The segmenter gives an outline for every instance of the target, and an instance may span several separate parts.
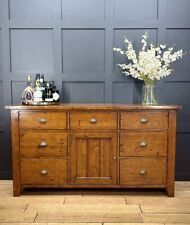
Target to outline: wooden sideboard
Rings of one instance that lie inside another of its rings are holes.
[[[11,109],[12,147],[13,171],[13,195],[18,196],[23,192],[24,188],[33,187],[94,188],[162,188],[166,189],[168,196],[174,196],[175,162],[176,128],[176,111],[180,106],[166,105],[157,105],[153,106],[139,105],[111,104],[59,104],[61,105],[41,106],[6,106],[7,109]]]

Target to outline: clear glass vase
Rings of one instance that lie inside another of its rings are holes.
[[[144,84],[142,90],[142,104],[150,105],[154,105],[158,104],[157,95],[157,85],[151,83],[149,84]]]

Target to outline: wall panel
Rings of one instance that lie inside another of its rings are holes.
[[[21,95],[23,91],[26,86],[26,82],[12,81],[11,84],[11,101],[13,105],[20,104],[21,104]]]
[[[46,73],[53,72],[54,68],[53,49],[53,38],[52,29],[10,29],[10,41],[11,59],[11,65],[10,72],[29,73],[36,73],[41,72]]]
[[[190,81],[189,70],[190,72],[190,46],[189,42],[190,38],[190,29],[183,29],[175,28],[177,29],[172,28],[174,29],[167,29],[166,32],[166,42],[167,42],[169,46],[174,47],[175,51],[177,49],[182,49],[185,51],[185,55],[182,60],[180,60],[175,63],[174,62],[172,76],[170,76],[169,75],[168,80],[177,81]]]
[[[5,149],[1,147],[4,146],[3,140],[4,138],[4,128],[3,113],[3,83],[4,82],[0,81],[0,147],[1,145],[0,149],[0,176],[1,178],[1,174],[3,177],[3,173],[2,175],[1,173],[5,172],[3,171],[7,169],[7,168],[5,169],[3,165],[4,165],[4,159],[3,161],[5,153],[3,152]]]
[[[0,0],[0,25],[2,20],[2,25],[4,20],[5,21],[7,18],[8,20],[8,10],[9,12],[8,7],[8,1],[6,0]]]
[[[189,164],[189,157],[187,157],[187,152],[189,152],[189,143],[188,145],[190,138],[190,134],[189,132],[187,133],[182,132],[177,134],[177,144],[176,161],[176,179],[179,180],[189,180],[190,175]]]
[[[63,82],[63,96],[64,102],[79,103],[104,103],[105,101],[105,86],[103,82]]]
[[[105,0],[98,0],[94,1],[88,0],[62,0],[62,19],[65,20],[104,20],[105,16]]]
[[[128,0],[114,0],[115,2],[115,19],[118,20],[136,20],[153,19],[157,19],[157,0],[132,0],[134,1]]]
[[[2,38],[1,34],[2,32],[0,28],[0,132],[4,131],[3,130],[3,125],[2,127],[3,121],[3,71],[2,56]]]
[[[105,60],[105,31],[102,29],[63,29],[62,34],[63,66],[63,72],[70,73],[101,73],[105,70],[104,66]]]
[[[36,20],[47,20],[51,21],[53,13],[52,9],[53,9],[52,5],[53,6],[52,2],[53,0],[13,0],[9,0],[10,4],[10,19],[15,20],[31,20],[29,21]]]
[[[189,12],[190,6],[190,1],[188,0],[167,0],[168,5],[167,10],[167,20],[182,20],[186,21],[190,20],[190,16]]]
[[[134,102],[139,103],[141,100],[141,90],[142,88],[140,83],[134,82],[122,82],[116,81],[118,82],[113,82],[113,103],[126,103],[133,104]]]
[[[0,132],[3,132],[3,83],[4,82],[0,81]]]
[[[3,70],[2,57],[2,31],[0,27],[0,81],[2,81],[3,77],[2,72],[3,74]]]
[[[2,14],[4,6],[3,8],[3,1],[0,1],[0,21],[4,20],[3,19],[3,14]]]
[[[190,82],[165,82],[163,88],[164,86],[162,94],[163,96],[163,102],[166,103],[174,104],[178,104],[182,106],[182,108],[178,113],[178,131],[183,131],[190,132],[190,118],[189,116],[190,114],[189,99],[186,97],[189,96],[190,84]]]

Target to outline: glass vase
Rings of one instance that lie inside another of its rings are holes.
[[[158,104],[157,97],[157,85],[153,84],[144,84],[142,90],[142,104],[149,105],[154,105]]]

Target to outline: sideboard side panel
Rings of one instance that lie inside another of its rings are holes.
[[[12,140],[12,150],[13,172],[13,194],[15,197],[20,195],[21,191],[20,178],[21,177],[20,172],[20,157],[19,140],[19,111],[17,110],[12,110],[11,113],[11,122]]]
[[[175,172],[175,160],[176,150],[175,152],[176,146],[176,111],[174,110],[170,110],[169,113],[169,121],[168,138],[168,164],[167,181],[167,192],[169,197],[173,197],[174,195],[174,190]]]

